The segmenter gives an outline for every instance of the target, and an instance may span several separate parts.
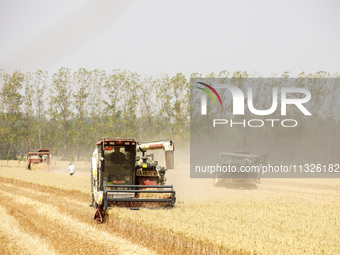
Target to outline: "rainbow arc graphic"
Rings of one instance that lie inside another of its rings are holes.
[[[201,82],[197,82],[197,83],[205,86],[211,90],[217,97],[221,105],[222,107],[223,105],[221,99],[219,95],[215,89],[211,86],[205,83]],[[197,88],[206,92],[213,100],[216,106],[217,106],[217,103],[214,97],[210,91],[204,88],[198,87]]]
[[[205,92],[212,98],[216,106],[217,106],[217,102],[216,102],[215,98],[211,92],[212,91],[217,97],[222,107],[223,105],[221,99],[219,95],[215,89],[211,86],[205,83],[201,82],[197,82],[197,83],[202,85],[206,87],[207,88],[201,87],[195,87],[197,88],[204,91]],[[202,115],[206,115],[207,113],[207,104],[206,95],[204,94],[202,94],[201,99],[201,113]]]

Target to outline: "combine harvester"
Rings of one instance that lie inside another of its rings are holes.
[[[241,151],[233,152],[234,153],[223,152],[219,153],[219,157],[224,157],[223,164],[229,171],[224,172],[215,174],[214,183],[215,186],[224,186],[229,184],[240,188],[243,187],[256,187],[256,184],[260,184],[261,173],[258,171],[260,170],[259,165],[267,165],[267,160],[268,154],[255,155],[249,152],[245,151],[246,137],[245,135],[244,139],[243,148]],[[257,172],[251,170],[257,170]]]
[[[131,209],[148,208],[173,208],[176,200],[175,193],[172,185],[164,185],[166,180],[165,176],[166,170],[174,168],[174,144],[172,140],[152,142],[148,143],[140,143],[133,139],[125,139],[105,138],[96,143],[96,148],[93,153],[92,159],[91,176],[91,187],[92,205],[96,210],[94,218],[98,223],[102,223],[107,209],[115,207],[127,207]],[[166,168],[158,165],[158,161],[154,161],[153,154],[145,155],[148,150],[165,150]],[[137,156],[138,151],[143,155]]]
[[[50,150],[48,149],[38,149],[37,152],[28,152],[27,157],[27,164],[26,168],[27,170],[31,170],[32,168],[32,164],[36,164],[35,165],[43,163],[47,164],[47,166],[49,166],[51,154],[50,156]]]
[[[255,155],[248,152],[240,151],[242,152],[226,153],[224,152],[219,154],[219,156],[225,158],[223,165],[232,170],[224,173],[215,174],[214,183],[215,186],[219,186],[229,184],[240,186],[247,186],[259,184],[260,182],[261,172],[249,171],[252,166],[256,166],[265,165],[267,156],[266,154],[262,155]]]

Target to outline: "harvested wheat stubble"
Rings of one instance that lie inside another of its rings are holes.
[[[38,233],[39,233],[50,241],[58,251],[67,254],[81,253],[85,251],[91,253],[120,254],[130,254],[134,253],[143,254],[152,254],[153,252],[145,248],[138,245],[135,245],[130,242],[105,231],[102,231],[88,224],[81,222],[73,216],[59,211],[58,207],[34,200],[25,196],[20,196],[21,191],[12,193],[13,189],[3,190],[4,187],[1,187],[0,193],[4,200],[0,203],[6,206],[11,210],[15,208],[21,208],[25,206],[25,210],[21,210],[21,214],[17,212],[17,217],[21,219],[29,216],[29,219],[21,220],[21,224],[25,224],[31,221],[31,226],[39,230]],[[54,229],[46,232],[46,224],[54,225]],[[31,220],[33,218],[39,219],[39,224]],[[15,201],[13,202],[5,202],[3,201]],[[72,243],[68,241],[72,239]],[[60,235],[63,237],[60,239]]]
[[[43,200],[47,202],[51,200],[51,197],[52,193],[48,192],[47,193],[45,188],[45,192],[39,191],[40,190],[44,190],[43,188],[37,189],[35,189],[27,187],[19,187],[15,185],[8,183],[3,183],[1,184],[3,187],[7,187],[11,189],[15,189],[20,192],[25,193],[29,193],[31,198],[42,200],[44,199],[42,198],[46,198]],[[88,207],[88,201],[84,202],[81,202],[75,199],[76,198],[71,198],[65,195],[57,194],[57,191],[56,193],[57,197],[52,198],[54,199],[53,200],[54,204],[56,200],[60,200],[64,203],[67,204],[72,204],[72,208],[74,206]],[[80,197],[78,196],[74,196],[78,199]]]
[[[110,232],[119,233],[119,234],[129,238],[137,244],[144,244],[148,247],[152,248],[163,254],[175,253],[176,254],[186,254],[186,251],[193,245],[195,249],[190,249],[192,254],[205,254],[201,252],[207,247],[192,240],[180,240],[175,236],[159,236],[157,233],[145,232],[145,227],[136,225],[132,222],[127,225],[118,224],[117,218],[113,227],[111,223],[102,225],[94,224],[93,217],[93,210],[89,210],[88,204],[86,201],[87,196],[74,191],[64,191],[42,186],[23,182],[11,179],[0,178],[2,188],[14,195],[19,196],[24,193],[26,197],[46,203],[51,203],[50,195],[56,195],[53,200],[53,205],[57,207],[64,212],[74,216],[78,219],[89,223],[98,229]],[[69,202],[78,198],[79,200],[76,207],[69,207],[65,201],[65,197]],[[216,247],[210,247],[208,250],[220,250]],[[57,196],[58,192],[61,195]],[[161,240],[162,245],[159,245]]]
[[[23,206],[24,202],[26,204],[25,211],[19,210],[12,213],[24,228],[35,232],[35,234],[47,239],[58,253],[64,253],[68,254],[80,252],[82,249],[94,252],[99,251],[96,246],[96,243],[89,239],[86,243],[77,235],[79,234],[72,230],[72,226],[68,226],[62,223],[62,217],[58,215],[52,215],[49,210],[42,211],[37,208],[38,204],[31,201],[30,199],[20,198],[19,201],[9,203],[3,202],[1,204],[10,210],[14,210]],[[14,200],[12,196],[1,191],[1,196],[7,198]],[[48,227],[53,225],[53,228]]]
[[[158,247],[157,251],[166,254],[184,254],[188,253],[197,254],[224,254],[228,252],[238,254],[256,253],[267,254],[279,253],[284,254],[317,254],[321,253],[332,254],[340,254],[340,246],[338,237],[340,233],[339,216],[340,207],[339,180],[333,180],[299,180],[286,181],[276,180],[264,180],[257,190],[232,190],[221,187],[213,187],[210,181],[200,180],[192,180],[188,177],[181,176],[185,169],[175,172],[178,183],[169,181],[169,183],[174,184],[179,200],[174,210],[148,210],[132,211],[124,209],[115,209],[110,211],[110,220],[107,224],[99,225],[99,228],[108,232],[114,231],[132,238],[135,242],[145,244],[153,249],[160,243],[169,250],[167,252]],[[93,220],[93,209],[87,208],[86,201],[91,200],[88,194],[90,188],[83,185],[89,183],[89,178],[67,178],[70,176],[57,175],[41,172],[42,177],[29,174],[25,175],[25,171],[11,167],[11,172],[4,171],[13,178],[24,179],[32,184],[9,183],[18,186],[26,186],[33,190],[37,190],[47,194],[43,196],[39,194],[31,198],[48,204],[48,195],[53,196],[59,210],[96,227]],[[65,197],[69,201],[73,199],[78,201],[74,211],[61,203]],[[36,186],[32,183],[39,183],[50,186],[59,187],[63,189],[56,192],[49,187]],[[77,187],[84,187],[78,191],[69,191]],[[58,194],[64,198],[56,199]],[[6,189],[14,189],[8,185]]]
[[[83,194],[76,191],[62,190],[55,188],[46,187],[30,183],[23,182],[18,180],[4,178],[0,178],[2,188],[9,192],[18,196],[22,194],[32,199],[46,203],[51,203],[50,197],[53,196],[53,205],[58,207],[63,212],[70,214],[83,222],[87,222],[98,229],[119,234],[119,235],[129,239],[135,243],[145,245],[149,248],[151,248],[162,254],[186,254],[189,249],[191,254],[205,254],[204,251],[208,251],[212,254],[225,254],[226,250],[216,247],[207,245],[191,239],[184,239],[181,237],[170,235],[166,236],[151,232],[143,226],[139,226],[133,222],[122,222],[118,223],[118,219],[114,219],[114,226],[112,222],[101,225],[94,223],[93,218],[93,209],[88,208],[88,194]],[[65,198],[69,201],[75,200],[79,201],[76,206],[70,207],[66,202]],[[162,245],[159,245],[161,241]]]
[[[45,254],[52,254],[50,255],[56,254],[55,250],[43,239],[31,232],[23,230],[22,227],[16,219],[10,215],[8,211],[0,205],[0,216],[2,220],[0,227],[0,235],[2,240],[7,239],[5,244],[1,244],[2,248],[3,246],[9,247],[8,251],[11,254],[38,254],[36,255]],[[5,252],[1,254],[6,254]]]
[[[37,184],[53,187],[57,187],[66,190],[76,190],[82,192],[88,196],[90,189],[91,191],[91,186],[90,182],[89,177],[78,176],[74,176],[70,177],[69,175],[65,174],[65,169],[62,173],[64,174],[58,174],[53,172],[45,171],[33,171],[25,170],[24,166],[20,167],[0,167],[0,176]],[[11,163],[8,164],[11,165]]]

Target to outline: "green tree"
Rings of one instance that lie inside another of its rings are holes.
[[[22,114],[20,109],[23,99],[20,91],[22,88],[22,84],[24,81],[24,76],[21,72],[17,70],[12,75],[6,74],[3,75],[4,84],[2,88],[0,93],[1,101],[3,112],[3,119],[5,126],[2,132],[4,133],[3,140],[9,145],[6,153],[6,157],[9,158],[16,159],[17,149],[17,145],[20,140],[22,136],[21,130],[22,120]]]
[[[156,96],[154,92],[153,85],[153,81],[152,77],[147,77],[142,81],[141,82],[139,90],[140,94],[138,97],[140,99],[138,104],[140,108],[139,113],[140,111],[140,118],[138,128],[139,126],[140,139],[147,140],[156,138],[153,136],[154,128],[154,122],[155,124],[154,115],[155,110],[154,108],[154,104]]]
[[[137,120],[137,113],[138,95],[141,82],[140,77],[137,73],[126,71],[124,71],[125,78],[123,82],[123,86],[124,90],[122,92],[122,121],[124,125],[123,133],[122,135],[126,137],[138,137]]]
[[[48,75],[47,71],[37,70],[34,75],[33,86],[34,94],[33,99],[35,107],[35,114],[38,120],[37,126],[38,132],[38,136],[39,148],[42,148],[42,137],[43,123],[45,110],[44,106],[44,102],[47,95],[45,93],[48,88]]]
[[[22,125],[23,129],[24,127],[23,134],[25,140],[27,151],[28,152],[31,150],[32,146],[32,142],[34,141],[35,131],[34,113],[33,108],[33,100],[34,92],[33,88],[32,81],[33,78],[31,73],[26,73],[24,76],[25,79],[24,84],[23,105],[22,103],[23,112],[22,110],[24,125]]]
[[[156,103],[158,111],[157,116],[157,124],[156,126],[160,136],[165,136],[172,135],[174,131],[173,132],[173,128],[172,124],[174,114],[172,102],[173,100],[173,95],[171,85],[170,77],[165,73],[161,78],[159,78],[155,81],[156,99]]]
[[[106,80],[106,72],[98,69],[96,69],[91,72],[90,86],[89,91],[90,89],[89,101],[88,108],[89,106],[90,129],[91,144],[94,145],[103,135],[102,129],[103,127],[102,119],[102,115],[104,107],[105,91],[103,90]]]
[[[77,159],[80,160],[81,152],[83,147],[86,143],[85,139],[87,136],[87,130],[86,119],[88,115],[88,111],[86,107],[87,103],[88,103],[89,91],[88,92],[91,77],[91,73],[83,68],[74,73],[75,84],[76,90],[74,94],[74,98],[75,100],[74,105],[76,110],[75,119],[76,136],[77,144]]]
[[[124,89],[123,84],[124,84],[125,76],[124,72],[117,70],[113,70],[113,73],[107,77],[104,87],[106,91],[108,98],[104,102],[105,105],[104,112],[107,123],[109,127],[107,130],[107,134],[104,135],[108,136],[114,134],[114,136],[121,136],[122,131],[119,125],[121,118],[121,112],[119,109],[119,102],[121,101],[122,91]]]
[[[68,144],[69,120],[72,116],[71,107],[71,97],[72,93],[71,89],[72,81],[72,77],[71,72],[69,68],[60,68],[57,73],[54,74],[52,78],[52,83],[50,99],[50,108],[49,110],[51,117],[57,121],[59,125],[58,128],[60,132],[61,130],[61,135],[63,142],[64,155],[66,158],[69,152]]]
[[[182,73],[179,73],[172,77],[170,81],[172,89],[172,92],[174,100],[173,104],[174,118],[174,125],[173,129],[176,133],[177,137],[183,136],[184,134],[185,128],[187,127],[188,113],[189,115],[188,108],[188,96],[190,88],[190,84]]]

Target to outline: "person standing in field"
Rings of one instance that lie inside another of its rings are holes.
[[[70,172],[71,177],[75,172],[75,166],[71,163],[73,162],[71,162],[68,167],[66,171],[65,170],[65,174],[67,171],[71,171]]]

